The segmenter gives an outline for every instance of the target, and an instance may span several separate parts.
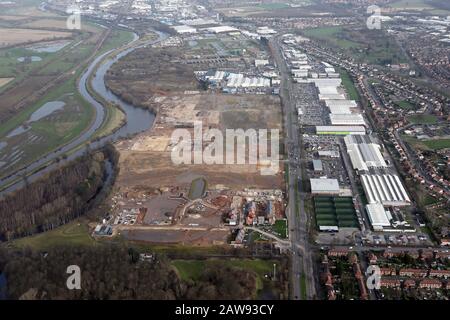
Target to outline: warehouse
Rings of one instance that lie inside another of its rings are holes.
[[[372,142],[369,136],[349,136],[344,137],[344,141],[353,167],[353,169],[360,171],[367,171],[371,168],[383,168],[387,167],[386,163],[383,156],[380,151],[381,147],[380,145]]]
[[[213,27],[207,28],[208,31],[214,33],[226,33],[239,31],[239,29],[233,27],[227,26],[216,26],[218,27]]]
[[[312,162],[313,166],[313,170],[317,173],[319,173],[323,172],[323,164],[321,160],[313,160]]]
[[[319,150],[318,152],[318,156],[321,157],[338,158],[340,157],[339,151],[331,150]]]
[[[341,105],[343,106],[335,105],[330,105],[332,106],[328,106],[330,110],[330,113],[335,114],[350,114],[352,113],[349,107],[347,106]]]
[[[391,223],[392,217],[389,211],[386,211],[382,204],[378,203],[372,203],[374,204],[370,204],[366,205],[366,211],[374,231],[382,231],[384,227],[391,227]]]
[[[311,194],[332,195],[339,195],[340,191],[339,185],[337,179],[319,178],[312,178],[310,179],[311,189]]]
[[[369,204],[380,203],[386,206],[405,206],[410,205],[411,202],[403,185],[398,176],[386,174],[380,175],[376,174],[372,175],[363,174],[365,175],[361,175],[361,180],[365,194]]]
[[[330,114],[330,118],[332,125],[363,125],[365,126],[366,124],[362,115],[360,114]]]
[[[345,100],[346,98],[344,94],[319,94],[319,100]]]
[[[331,135],[364,135],[366,134],[365,127],[361,126],[316,126],[316,133],[320,135],[322,134]]]
[[[190,34],[197,33],[197,29],[194,28],[189,26],[184,25],[181,25],[177,26],[173,26],[172,28],[179,34]]]
[[[353,100],[341,99],[337,100],[326,100],[325,102],[327,107],[331,108],[332,107],[340,107],[342,106],[350,108],[355,108],[357,107],[357,103]]]

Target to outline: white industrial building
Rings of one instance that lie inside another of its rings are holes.
[[[366,124],[362,115],[360,114],[330,114],[330,118],[332,126],[333,125],[357,125],[357,126],[361,125],[365,126]]]
[[[352,100],[343,99],[335,100],[330,99],[325,101],[326,106],[330,108],[333,107],[341,107],[356,108],[357,106],[357,105],[356,101]]]
[[[391,227],[391,223],[392,217],[389,211],[385,210],[384,206],[382,204],[378,203],[372,203],[374,204],[370,204],[366,205],[366,211],[374,231],[382,231],[384,227]]]
[[[335,114],[350,114],[352,113],[349,107],[344,105],[341,106],[337,105],[331,105],[327,107],[330,109],[330,113]]]
[[[322,100],[345,100],[346,98],[344,94],[319,94],[319,99]]]
[[[227,86],[230,87],[235,88],[240,87],[247,88],[266,87],[270,87],[270,79],[260,77],[258,78],[252,78],[246,77],[242,74],[230,73],[227,79]]]
[[[361,180],[365,194],[369,204],[380,203],[386,206],[405,206],[410,205],[411,201],[400,179],[397,175],[383,174],[382,175],[376,174],[365,174],[361,176]]]
[[[344,138],[345,145],[353,167],[355,170],[362,171],[367,171],[371,168],[383,168],[387,167],[386,163],[382,154],[380,150],[381,149],[380,145],[372,142],[369,136],[351,136],[349,135]]]
[[[227,26],[215,26],[217,27],[213,27],[207,28],[208,31],[214,33],[224,33],[235,32],[239,32],[239,29],[233,27]]]
[[[179,34],[192,34],[197,33],[197,29],[194,28],[186,25],[180,25],[178,26],[173,26],[172,28]]]
[[[339,184],[337,179],[319,178],[311,178],[310,180],[311,188],[311,192],[312,194],[333,195],[339,195],[340,191],[340,189]]]
[[[319,150],[318,152],[318,156],[321,157],[339,158],[340,156],[339,151],[331,150]]]
[[[365,135],[366,131],[365,127],[361,126],[316,126],[316,133],[320,135],[320,134],[335,135]]]

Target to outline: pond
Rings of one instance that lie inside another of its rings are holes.
[[[193,200],[197,199],[202,198],[206,189],[206,180],[202,178],[199,178],[192,181],[191,186],[189,192],[189,199]]]
[[[38,56],[32,56],[30,57],[21,57],[17,58],[17,61],[22,62],[24,62],[26,60],[31,60],[31,62],[37,62],[42,61],[42,58]]]
[[[18,135],[28,131],[31,127],[29,125],[30,123],[38,121],[50,115],[54,112],[60,110],[65,106],[65,102],[59,101],[51,101],[46,103],[33,113],[30,117],[26,122],[26,123],[21,125],[10,132],[7,136],[7,139]]]
[[[70,44],[70,41],[61,41],[57,42],[53,42],[32,46],[27,48],[30,50],[41,53],[54,53],[59,51],[65,47],[69,44]]]

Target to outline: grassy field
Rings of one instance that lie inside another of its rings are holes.
[[[278,266],[277,262],[273,260],[249,259],[208,259],[206,260],[173,260],[172,263],[179,275],[184,280],[195,280],[200,278],[204,270],[208,266],[223,265],[240,268],[246,270],[254,271],[257,276],[257,291],[263,290],[265,277],[273,274],[274,263]]]
[[[286,3],[280,2],[275,2],[271,3],[267,3],[259,4],[257,7],[257,8],[268,9],[266,10],[282,9],[290,8],[290,5]]]
[[[305,36],[322,41],[332,47],[343,49],[348,54],[355,58],[359,61],[378,65],[397,64],[395,63],[407,62],[396,42],[386,34],[377,30],[369,30],[363,27],[349,26],[336,26],[332,27],[322,27],[304,30]]]
[[[288,234],[287,229],[288,227],[287,220],[283,219],[279,219],[281,220],[276,220],[274,225],[273,227],[273,231],[279,235],[279,237],[284,239],[287,238]]]
[[[437,117],[433,115],[414,115],[412,116],[408,116],[407,119],[410,122],[416,124],[436,124],[438,121]]]
[[[434,150],[450,148],[450,139],[438,139],[436,140],[429,140],[423,141],[421,142],[429,148]]]
[[[412,110],[415,109],[414,105],[411,103],[405,100],[400,100],[402,101],[396,101],[395,104],[401,108],[404,109],[408,110]]]
[[[360,44],[356,42],[350,40],[343,37],[343,27],[332,26],[334,27],[323,27],[305,30],[304,32],[305,36],[328,42],[337,47],[340,47],[345,49],[354,48],[359,48]]]
[[[433,7],[425,2],[425,0],[399,0],[389,4],[390,7],[398,9],[409,9],[418,10],[433,9]]]
[[[341,69],[339,71],[342,81],[342,83],[347,93],[349,98],[352,100],[359,101],[359,95],[356,89],[354,84],[349,75],[345,70]]]
[[[300,279],[301,297],[302,300],[306,300],[307,298],[306,290],[307,290],[306,282],[306,278],[304,274],[305,273],[302,273]]]
[[[19,239],[12,242],[12,246],[20,248],[30,247],[37,250],[43,250],[60,245],[76,245],[89,246],[96,245],[97,242],[89,236],[89,228],[85,220],[78,220],[44,233]]]

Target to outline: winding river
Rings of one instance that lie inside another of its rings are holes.
[[[0,180],[0,185],[2,189],[0,196],[21,188],[25,183],[22,177],[29,172],[34,172],[27,177],[27,182],[32,182],[44,174],[51,171],[65,163],[74,159],[82,155],[86,152],[87,148],[80,148],[65,158],[58,162],[52,161],[88,141],[101,126],[105,119],[105,111],[103,105],[99,102],[88,92],[87,85],[88,80],[92,77],[91,85],[93,90],[105,100],[120,106],[126,116],[126,122],[121,128],[110,135],[89,144],[89,149],[95,149],[103,146],[107,143],[139,133],[149,129],[153,124],[155,116],[151,111],[136,107],[124,101],[107,89],[105,82],[105,76],[109,68],[120,59],[136,49],[157,43],[167,38],[166,34],[153,30],[158,35],[158,39],[138,44],[138,38],[136,33],[133,40],[127,45],[127,50],[113,49],[95,58],[90,64],[81,77],[78,86],[78,90],[85,100],[90,103],[95,110],[95,118],[91,123],[90,127],[86,130],[78,137],[69,143],[31,163],[27,167],[16,172]],[[105,59],[108,55],[112,56]]]

